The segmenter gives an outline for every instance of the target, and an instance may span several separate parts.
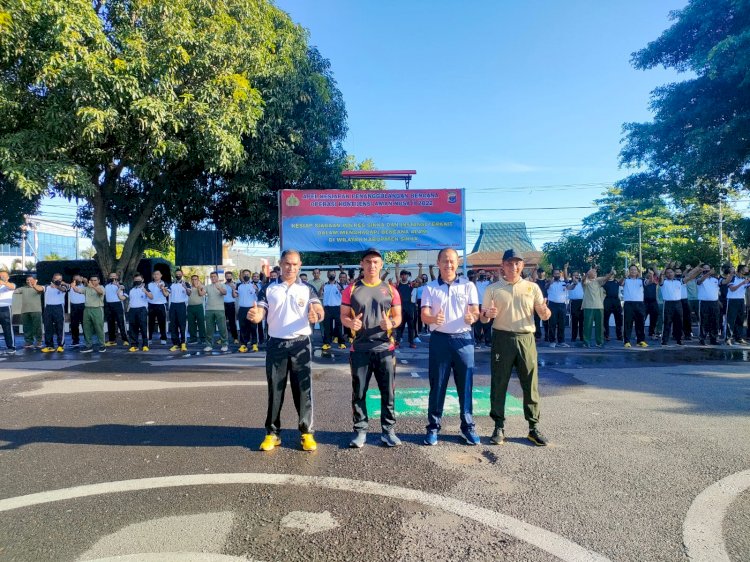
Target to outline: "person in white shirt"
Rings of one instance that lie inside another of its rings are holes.
[[[12,323],[12,302],[13,294],[17,286],[9,281],[9,273],[3,269],[0,273],[0,327],[3,332],[6,349],[6,353],[11,355],[16,353]]]
[[[232,272],[225,272],[225,284],[226,292],[223,297],[226,322],[228,331],[232,339],[235,344],[239,343],[238,337],[239,338],[237,326],[237,319],[236,300],[238,296],[237,287],[236,283],[234,281]]]
[[[236,288],[237,294],[238,314],[240,327],[239,334],[240,343],[239,352],[245,354],[248,350],[248,345],[251,345],[252,352],[258,352],[258,332],[256,328],[257,324],[253,324],[247,317],[247,314],[257,301],[257,295],[259,290],[252,281],[251,271],[246,269],[241,271],[241,282]]]
[[[64,351],[64,310],[65,294],[69,291],[69,286],[63,282],[61,273],[54,273],[51,284],[45,288],[45,303],[43,316],[43,320],[45,332],[45,346],[41,351],[45,353]],[[56,348],[53,344],[56,336],[58,344]]]
[[[567,294],[570,305],[571,333],[571,341],[575,342],[578,340],[583,341],[583,329],[584,321],[583,304],[584,292],[580,271],[574,271],[570,280],[567,286]]]
[[[436,445],[440,430],[447,387],[452,372],[458,395],[461,421],[460,430],[461,436],[468,445],[480,444],[473,418],[473,400],[474,344],[472,325],[479,319],[479,303],[476,285],[464,278],[457,278],[458,255],[455,249],[440,250],[437,261],[439,270],[438,279],[427,284],[422,295],[421,317],[423,322],[430,325],[431,335],[429,346],[429,374],[430,388],[427,432],[423,442],[427,445]]]
[[[550,338],[550,347],[554,348],[558,345],[561,347],[570,347],[564,342],[565,322],[568,294],[567,277],[567,265],[566,263],[562,273],[559,268],[553,268],[552,273],[552,279],[547,281],[547,293],[548,307],[551,312],[548,331]]]
[[[268,384],[268,406],[265,426],[267,434],[259,449],[269,451],[280,445],[281,422],[280,418],[287,382],[291,377],[291,388],[298,415],[298,427],[301,434],[301,448],[306,451],[314,451],[318,447],[313,437],[313,406],[311,366],[312,348],[310,338],[312,331],[310,325],[322,321],[324,313],[315,288],[296,279],[302,263],[298,251],[285,249],[281,256],[281,282],[269,285],[260,293],[257,303],[246,313],[250,322],[259,323],[267,314],[269,338],[266,354],[266,372]]]
[[[129,351],[134,352],[138,351],[139,347],[139,334],[141,337],[143,351],[149,351],[149,338],[147,329],[148,325],[148,309],[149,299],[153,298],[153,294],[149,291],[148,287],[144,286],[144,281],[142,275],[138,273],[133,277],[133,285],[129,292],[129,299],[128,322],[130,331],[129,340],[131,344]]]
[[[187,316],[187,308],[189,297],[192,291],[190,283],[185,280],[181,269],[177,269],[175,273],[175,281],[170,286],[168,290],[169,294],[169,324],[172,344],[170,351],[174,352],[180,350],[186,353],[187,349],[186,338]]]
[[[119,282],[119,277],[117,273],[113,272],[108,277],[109,281],[104,288],[105,293],[104,302],[104,314],[107,325],[107,341],[105,345],[109,347],[116,345],[117,330],[119,330],[124,346],[129,346],[128,338],[125,328],[124,308],[123,303],[126,299],[124,292],[124,288]]]
[[[253,324],[254,333],[256,334],[256,340],[259,346],[265,344],[267,331],[265,328],[265,320],[257,324]],[[256,295],[259,294],[263,287],[263,283],[261,280],[260,274],[256,272],[252,274],[252,283],[255,288]]]
[[[750,284],[750,277],[746,278],[748,271],[748,267],[740,263],[736,269],[734,274],[726,276],[723,283],[728,285],[727,296],[726,330],[727,330],[726,345],[732,345],[738,343],[744,345],[747,343],[744,338],[745,298],[747,288]]]
[[[667,346],[669,340],[671,327],[673,337],[678,345],[683,345],[682,337],[683,333],[683,326],[681,296],[683,281],[680,279],[675,279],[675,274],[674,270],[671,266],[667,266],[660,276],[660,291],[664,304],[663,315],[662,346]]]
[[[344,341],[343,327],[340,320],[340,309],[342,302],[342,294],[345,287],[336,281],[335,271],[329,271],[327,274],[328,282],[320,288],[319,294],[321,294],[325,317],[323,325],[323,344],[322,349],[327,350],[331,349],[332,344],[337,343],[341,349],[345,349],[346,345]]]
[[[712,345],[718,345],[718,337],[720,313],[719,299],[720,287],[720,282],[713,268],[708,264],[700,264],[702,265],[694,271],[700,269],[700,273],[697,277],[698,292],[700,319],[700,328],[699,345],[706,345],[706,337],[708,336]]]
[[[624,311],[624,347],[631,348],[630,340],[632,334],[633,324],[635,324],[636,340],[636,344],[640,347],[649,347],[646,341],[645,328],[645,315],[644,290],[645,286],[637,265],[632,265],[628,268],[627,275],[621,282],[623,289]]]
[[[69,291],[68,295],[70,308],[70,317],[69,328],[71,333],[72,343],[71,347],[76,348],[80,347],[80,336],[83,332],[83,324],[86,295],[74,291]],[[82,275],[75,275],[70,286],[85,286]]]
[[[491,347],[491,324],[480,322],[479,317],[473,326],[475,345],[478,350],[483,344],[487,347]],[[474,283],[476,287],[478,297],[479,309],[481,314],[481,304],[483,300],[485,290],[492,282],[484,269],[478,269]]]
[[[151,295],[148,302],[148,327],[149,341],[153,340],[156,328],[158,323],[161,344],[166,346],[167,342],[166,320],[167,318],[167,298],[169,295],[169,291],[166,285],[162,280],[162,275],[160,271],[154,270],[152,274],[152,281],[147,285],[148,290]]]

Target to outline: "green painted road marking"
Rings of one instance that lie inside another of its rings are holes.
[[[429,388],[397,388],[395,399],[395,408],[397,415],[418,417],[427,415],[429,396]],[[490,387],[473,387],[473,416],[484,416],[489,415],[490,407]],[[458,396],[455,388],[448,388],[446,396],[443,416],[458,416],[460,412]],[[380,414],[380,405],[381,395],[377,389],[370,389],[366,400],[369,419],[376,419]],[[523,414],[522,401],[507,393],[506,400],[506,416]]]

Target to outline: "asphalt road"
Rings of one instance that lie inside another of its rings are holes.
[[[23,352],[0,360],[0,560],[368,560],[673,560],[750,560],[750,348],[623,349],[611,343],[602,350],[540,348],[542,409],[541,427],[552,442],[546,449],[530,446],[523,416],[513,412],[507,424],[508,442],[500,447],[488,444],[493,423],[485,414],[476,417],[483,444],[471,448],[458,438],[458,417],[447,416],[438,446],[422,446],[425,421],[419,396],[427,387],[427,344],[399,352],[397,388],[408,393],[396,427],[405,444],[393,450],[380,446],[378,416],[372,416],[368,445],[359,451],[346,448],[351,435],[350,380],[345,350],[315,359],[314,380],[317,453],[301,452],[291,396],[284,406],[282,447],[267,454],[256,450],[264,434],[266,394],[263,354],[172,354],[159,345],[147,354],[110,349],[104,354]],[[489,350],[477,351],[476,389],[489,387]],[[520,398],[520,388],[514,378],[509,393]]]

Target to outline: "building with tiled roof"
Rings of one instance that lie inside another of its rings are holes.
[[[535,267],[541,262],[543,253],[536,249],[529,235],[524,222],[498,222],[494,223],[481,223],[479,236],[471,252],[466,257],[467,268],[475,269],[480,268],[495,268],[500,265],[504,251],[511,248],[522,254],[527,267]]]

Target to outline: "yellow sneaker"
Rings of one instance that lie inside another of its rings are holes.
[[[239,353],[247,353],[248,350],[246,345],[241,345],[239,348]]]
[[[644,341],[642,341],[637,344],[638,346],[643,348],[648,347],[648,344]]]
[[[334,337],[333,339],[333,343],[338,345],[339,341],[338,337]]]
[[[108,341],[106,342],[105,343],[105,347],[109,347],[116,346],[116,342],[112,341]]]
[[[138,347],[134,346],[133,346],[129,348],[129,352],[136,352],[138,351]]]
[[[273,434],[267,434],[264,440],[259,447],[261,451],[271,451],[276,447],[281,445],[281,441],[279,437]]]
[[[130,345],[131,344],[127,341],[123,341],[123,346],[125,347],[129,347]]]
[[[309,452],[317,450],[317,444],[313,437],[313,435],[309,433],[301,434],[301,446],[303,450]]]
[[[44,353],[48,353],[55,352],[55,348],[53,347],[45,347],[40,350]]]
[[[322,350],[327,350],[331,349],[331,345],[327,344],[323,344],[322,346]]]
[[[624,345],[625,348],[631,348],[631,344],[628,342],[627,341]]]
[[[169,351],[171,352],[175,352],[179,350],[179,347],[176,345],[174,345],[170,347]]]
[[[257,343],[252,345],[252,350],[253,352],[257,352],[259,351]]]
[[[346,344],[342,343],[338,345],[340,349],[345,349],[347,348]]]
[[[64,352],[64,348],[62,346],[58,346],[56,350],[59,354],[60,353]]]
[[[147,346],[143,346],[142,349],[142,351],[147,352],[149,351],[149,347]]]
[[[187,349],[187,346],[184,342],[180,347],[181,351],[185,352],[189,351]]]

